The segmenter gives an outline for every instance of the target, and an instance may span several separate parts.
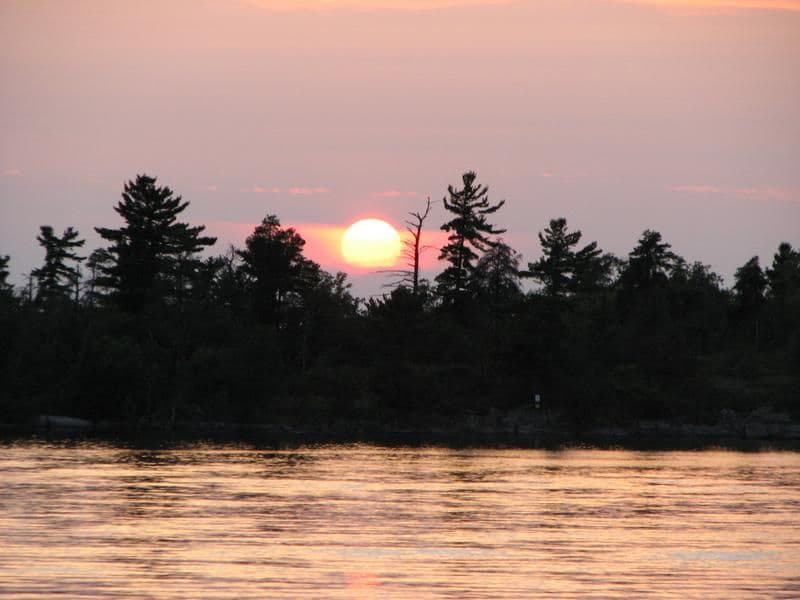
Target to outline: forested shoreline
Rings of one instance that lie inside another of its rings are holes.
[[[695,423],[716,423],[729,416],[768,411],[800,419],[800,251],[779,239],[771,264],[762,267],[755,256],[740,266],[729,289],[708,265],[683,259],[655,229],[642,232],[624,258],[603,251],[598,242],[584,240],[580,231],[557,216],[538,230],[542,256],[526,260],[503,241],[503,201],[494,203],[471,171],[445,195],[447,244],[438,251],[443,269],[431,282],[420,278],[418,260],[429,210],[409,213],[408,268],[392,273],[395,283],[382,298],[353,298],[345,273],[329,273],[304,255],[304,239],[269,213],[240,247],[209,251],[217,241],[190,223],[190,204],[148,175],[125,183],[116,225],[95,228],[107,245],[88,252],[79,232],[70,227],[60,234],[43,224],[37,237],[46,257],[20,290],[7,283],[12,256],[0,256],[0,423],[25,423],[37,415],[64,415],[143,426],[181,422],[296,423],[368,422],[381,423],[459,422],[470,416],[530,407],[538,393],[551,418],[580,427],[607,424],[627,425],[649,419],[685,419]],[[525,278],[535,283],[535,291],[522,291]]]

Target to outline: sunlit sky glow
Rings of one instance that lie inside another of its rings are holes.
[[[544,0],[533,2],[478,0],[143,0],[139,2],[84,0],[73,2],[5,0],[0,6],[0,254],[10,254],[14,283],[42,260],[35,238],[40,224],[77,227],[88,239],[87,251],[101,243],[91,228],[119,224],[113,209],[124,181],[144,172],[155,176],[192,202],[186,218],[220,236],[219,253],[229,241],[238,244],[267,213],[274,213],[308,238],[308,254],[328,268],[351,271],[359,294],[379,293],[385,278],[355,271],[343,263],[337,244],[345,227],[364,215],[384,218],[400,230],[407,212],[421,210],[429,193],[436,204],[427,225],[434,231],[446,218],[440,202],[448,184],[457,184],[463,171],[475,168],[494,200],[507,199],[495,222],[509,230],[505,238],[530,261],[540,254],[535,234],[559,215],[607,250],[626,255],[644,228],[657,228],[683,257],[712,264],[731,284],[734,269],[756,253],[767,263],[780,240],[800,244],[800,0]],[[433,250],[425,262],[429,276],[438,270]],[[427,241],[440,244],[441,231]]]

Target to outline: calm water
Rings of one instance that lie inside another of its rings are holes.
[[[167,598],[328,597],[540,597],[548,594],[579,597],[800,597],[800,454],[789,452],[744,453],[729,451],[646,452],[595,450],[460,449],[335,445],[272,451],[232,445],[204,445],[162,450],[140,450],[100,444],[61,445],[30,442],[0,446],[0,596],[73,598],[106,596]]]

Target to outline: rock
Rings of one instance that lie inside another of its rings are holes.
[[[36,420],[36,425],[43,428],[64,429],[92,429],[92,424],[90,421],[78,418],[65,416],[45,415],[39,415]]]

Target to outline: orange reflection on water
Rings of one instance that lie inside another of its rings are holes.
[[[0,590],[12,596],[47,597],[58,594],[76,598],[98,594],[161,598],[316,597],[528,597],[554,594],[570,597],[604,596],[715,597],[792,595],[800,562],[796,521],[800,484],[800,455],[788,452],[745,453],[724,451],[682,452],[419,448],[333,445],[283,450],[203,445],[180,449],[140,450],[90,444],[74,447],[27,443],[1,447],[0,469]]]

